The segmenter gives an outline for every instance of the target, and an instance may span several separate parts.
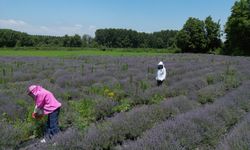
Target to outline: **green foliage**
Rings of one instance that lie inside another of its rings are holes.
[[[152,33],[154,34],[140,33],[136,31],[124,29],[114,29],[110,28],[112,29],[100,29],[96,30],[95,35],[95,40],[98,44],[107,48],[112,48],[110,47],[117,48],[126,48],[124,47],[131,48],[166,48],[173,47],[175,44],[175,36],[177,32],[177,31],[172,30],[168,30],[157,32]]]
[[[0,29],[0,47],[48,47],[54,47],[52,46],[59,47],[63,47],[61,46],[68,47],[94,47],[94,39],[88,35],[84,35],[82,38],[78,35],[70,36],[66,35],[63,37],[52,36],[36,35],[29,35],[26,33],[24,33],[7,29]]]
[[[2,114],[0,122],[2,121],[5,123],[7,123],[12,126],[12,130],[7,133],[11,135],[11,139],[9,139],[8,144],[14,143],[15,147],[18,143],[16,142],[23,142],[29,140],[34,137],[39,137],[43,136],[45,125],[47,120],[47,116],[45,116],[40,120],[36,120],[31,117],[31,115],[34,109],[34,106],[30,105],[23,100],[19,100],[15,103],[20,106],[26,108],[27,108],[27,110],[24,115],[26,117],[23,119],[16,119],[14,120],[12,119],[5,113]],[[11,134],[13,133],[14,135]],[[7,137],[9,136],[4,136]]]
[[[150,74],[154,74],[155,72],[155,68],[151,67],[148,66],[147,69],[147,73]]]
[[[47,48],[48,47],[91,47],[106,47],[100,49],[104,51],[108,48],[167,48],[175,48],[175,36],[178,32],[174,30],[163,30],[159,32],[155,32],[151,34],[145,33],[140,33],[136,31],[123,29],[98,29],[95,34],[95,39],[88,35],[83,35],[81,38],[80,35],[69,36],[67,35],[59,37],[59,36],[30,35],[21,32],[5,29],[0,29],[0,47],[15,47],[15,49],[19,49],[21,47],[36,47],[37,50],[41,47]]]
[[[131,100],[127,99],[123,99],[119,101],[120,104],[111,109],[115,112],[123,112],[131,109],[132,108],[131,104]]]
[[[230,109],[223,110],[223,114],[222,112],[220,116],[223,121],[225,121],[227,129],[228,128],[230,128],[234,126],[239,120],[242,116],[242,113],[240,112],[241,110],[234,108],[228,108]]]
[[[208,75],[206,79],[208,84],[208,85],[213,84],[214,84],[214,80],[213,76]]]
[[[223,95],[228,90],[232,90],[230,89],[236,88],[241,84],[241,80],[243,80],[239,78],[237,73],[236,70],[228,65],[228,66],[225,72],[218,78],[222,78],[220,79],[214,79],[214,77],[212,76],[207,76],[207,82],[209,86],[198,91],[198,101],[202,104],[212,102],[218,97]],[[218,80],[222,81],[221,83],[213,84]]]
[[[175,90],[169,90],[164,93],[164,96],[167,97],[174,97],[182,95],[187,95],[187,91],[185,90],[173,89]]]
[[[144,91],[150,87],[150,84],[147,82],[143,80],[140,80],[139,83],[140,90],[141,88],[143,92]]]
[[[47,119],[47,115],[45,115],[42,119],[38,120],[35,119],[31,116],[34,110],[34,106],[32,106],[34,105],[30,106],[29,107],[27,103],[26,106],[28,109],[27,113],[26,114],[26,118],[25,120],[20,122],[16,122],[14,123],[17,128],[21,126],[22,127],[22,131],[26,133],[26,136],[23,137],[29,138],[29,136],[35,135],[33,136],[38,137],[44,136],[43,135]]]
[[[122,72],[123,71],[127,71],[128,69],[128,64],[126,63],[125,65],[124,63],[121,67]]]
[[[207,48],[206,48],[210,53],[215,52],[216,48],[220,48],[222,46],[222,42],[220,38],[221,34],[219,21],[218,23],[216,23],[213,21],[211,16],[210,16],[206,18],[204,22],[205,22],[205,26],[207,42]]]
[[[89,87],[88,92],[89,94],[102,95],[106,95],[104,94],[109,92],[109,91],[108,87],[100,85],[101,84],[96,84],[92,85],[91,87]]]
[[[71,36],[65,35],[63,38],[63,46],[66,47],[80,47],[82,43],[81,38],[80,36],[76,34],[77,35]]]
[[[119,101],[119,100],[124,98],[126,94],[121,88],[122,87],[118,84],[117,84],[112,87],[110,87],[103,85],[95,84],[97,85],[92,85],[88,90],[89,94],[98,95],[100,95],[114,100]]]
[[[25,100],[21,99],[20,99],[16,101],[16,104],[22,107],[26,107],[27,106],[27,102]]]
[[[215,93],[209,92],[199,92],[198,95],[199,99],[198,97],[198,101],[202,104],[209,103],[215,102],[214,101],[216,97],[217,96],[213,94]]]
[[[61,95],[62,99],[67,100],[72,100],[72,97],[70,92],[63,92]]]
[[[234,3],[234,5],[231,10],[231,14],[226,24],[225,28],[226,38],[225,45],[224,54],[237,55],[250,55],[250,7],[250,0],[239,0]]]
[[[157,103],[158,103],[162,101],[163,101],[164,97],[163,95],[158,94],[154,94],[151,99],[150,102],[150,103],[154,103],[152,104]]]
[[[73,112],[72,113],[72,117],[74,118],[71,118],[72,121],[75,126],[81,129],[83,129],[87,126],[90,125],[88,124],[94,120],[95,120],[94,111],[94,103],[93,101],[84,99],[85,100],[74,101],[70,101],[69,104]]]
[[[19,145],[20,140],[21,140],[23,135],[21,130],[16,128],[15,128],[11,125],[6,122],[0,120],[0,136],[1,134],[0,141],[0,149],[13,149],[13,147],[15,147],[18,143]]]
[[[234,69],[229,66],[228,66],[223,77],[224,79],[223,78],[225,85],[226,83],[226,89],[228,89],[228,90],[233,88],[237,88],[241,83],[241,79],[239,78],[237,73],[235,69]]]
[[[212,50],[211,54],[220,55],[218,54],[223,54],[223,46],[218,48],[216,48],[213,52]]]
[[[14,47],[19,45],[24,46],[33,46],[32,40],[31,39],[28,35],[29,34],[24,33],[11,30],[7,29],[0,29],[0,47]]]
[[[86,56],[154,56],[161,55],[161,53],[155,52],[152,51],[154,50],[149,50],[148,52],[144,52],[148,50],[142,49],[140,49],[139,52],[134,53],[136,52],[131,51],[128,49],[124,49],[124,51],[120,51],[119,49],[112,51],[102,51],[98,50],[90,49],[83,50],[79,49],[68,50],[63,48],[56,50],[51,49],[51,50],[42,49],[36,50],[33,48],[28,48],[24,49],[17,50],[9,49],[0,49],[0,56],[30,56],[49,57],[67,57]],[[85,63],[88,63],[87,60],[85,60]],[[137,50],[135,49],[134,49],[135,51]]]
[[[220,27],[219,23],[214,23],[212,19],[209,15],[204,21],[198,20],[200,19],[190,17],[186,22],[183,27],[183,29],[179,31],[176,38],[177,42],[177,46],[184,52],[204,53],[210,52],[221,46],[220,33]]]
[[[177,46],[181,48],[182,50],[182,52],[207,52],[205,51],[206,47],[206,34],[204,28],[204,22],[198,19],[190,17],[186,22],[183,27],[183,28],[177,35]]]
[[[226,89],[236,88],[241,84],[240,79],[237,78],[237,76],[228,75],[226,76],[225,77],[225,81],[224,81],[226,85]]]

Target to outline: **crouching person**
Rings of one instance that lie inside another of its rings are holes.
[[[162,61],[160,61],[157,67],[157,76],[156,74],[157,86],[163,85],[162,84],[166,77],[166,67],[165,69],[164,65]]]
[[[46,140],[49,140],[56,134],[60,131],[58,124],[58,118],[60,110],[61,104],[61,103],[57,101],[53,94],[49,91],[38,85],[30,85],[28,89],[28,95],[30,96],[34,99],[35,103],[35,107],[34,112],[32,115],[32,117],[38,119],[42,117],[44,115],[48,115],[48,119],[46,124],[46,128],[44,132],[44,138],[39,142],[43,143],[46,143]]]

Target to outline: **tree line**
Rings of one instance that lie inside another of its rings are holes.
[[[67,36],[69,35],[61,36],[57,36],[37,35],[30,35],[26,33],[21,32],[8,29],[0,29],[0,47],[92,47],[96,45],[93,38],[92,37],[88,35],[83,35],[81,38],[81,36],[77,34],[73,36]]]
[[[45,46],[62,47],[87,47],[120,48],[179,48],[181,52],[204,53],[218,53],[230,55],[250,55],[250,0],[239,0],[234,3],[231,10],[231,14],[228,19],[225,26],[225,43],[221,39],[223,31],[221,30],[219,21],[215,22],[210,15],[204,20],[199,20],[201,19],[191,17],[186,21],[181,30],[164,30],[157,32],[149,33],[139,32],[129,29],[112,29],[114,28],[100,29],[96,30],[95,37],[93,37],[86,35],[81,36],[76,34],[72,36],[64,35],[66,36],[53,36],[31,35],[21,32],[5,29],[0,29],[0,47],[41,47]]]
[[[175,37],[178,32],[177,30],[163,30],[159,32],[150,33],[138,32],[133,30],[121,29],[98,29],[95,33],[95,39],[97,43],[101,45],[106,47],[123,48],[165,48],[174,47],[175,45]]]
[[[233,6],[232,5],[231,13],[225,25],[225,31],[224,29],[225,37],[225,41],[226,42],[222,43],[221,38],[222,32],[220,28],[219,22],[214,22],[210,16],[203,21],[195,18],[189,18],[186,22],[183,27],[178,33],[176,39],[178,48],[181,48],[182,52],[197,52],[201,53],[214,52],[219,49],[219,54],[234,55],[246,55],[250,56],[250,0],[239,0],[235,2]]]
[[[210,16],[203,21],[196,18],[189,18],[186,22],[183,27],[178,33],[176,37],[177,45],[183,52],[192,52],[203,53],[214,52],[219,49],[221,54],[232,55],[250,55],[250,0],[240,0],[235,2],[231,10],[231,14],[228,19],[226,23],[224,32],[226,36],[224,44],[221,40],[222,31],[221,31],[219,22],[214,22]]]
[[[219,22],[215,22],[213,21],[211,16],[209,16],[203,21],[196,18],[194,18],[190,17],[186,22],[183,27],[178,33],[176,37],[177,42],[177,46],[182,49],[182,53],[183,52],[202,53],[215,52],[216,48],[221,48],[222,46],[221,35],[221,31]]]
[[[59,47],[96,47],[100,46],[110,48],[166,48],[175,46],[175,37],[178,31],[171,30],[167,30],[158,32],[150,33],[140,33],[136,31],[125,29],[98,29],[95,33],[95,38],[88,35],[81,36],[77,34],[73,36],[66,35],[64,36],[56,36],[30,35],[26,33],[16,31],[8,29],[0,29],[0,47],[22,47],[27,46],[27,47],[31,46],[36,47],[50,46]]]
[[[246,55],[250,56],[250,0],[239,0],[234,3],[234,5],[231,10],[231,16],[229,17],[227,22],[225,26],[226,39],[225,43],[224,54],[235,55]]]

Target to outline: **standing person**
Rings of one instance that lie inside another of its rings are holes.
[[[58,126],[58,118],[60,110],[61,104],[61,103],[57,101],[53,94],[49,91],[38,85],[32,85],[28,87],[28,95],[32,97],[34,99],[35,103],[35,107],[34,112],[32,115],[33,118],[39,119],[41,116],[41,114],[48,115],[48,119],[46,124],[46,128],[44,132],[44,138],[39,142],[43,143],[46,143],[46,140],[53,138],[51,137],[53,136],[59,132],[60,130]]]
[[[164,65],[162,61],[160,61],[157,67],[157,74],[156,78],[157,82],[157,86],[163,85],[162,84],[166,77],[166,67],[165,69]]]

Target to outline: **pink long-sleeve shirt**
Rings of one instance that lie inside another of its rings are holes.
[[[51,113],[58,108],[61,107],[61,103],[57,100],[56,99],[53,94],[49,91],[45,89],[40,86],[37,85],[32,91],[29,92],[32,92],[35,97],[35,102],[36,106],[40,109],[43,109],[44,113],[45,114],[49,114]]]

